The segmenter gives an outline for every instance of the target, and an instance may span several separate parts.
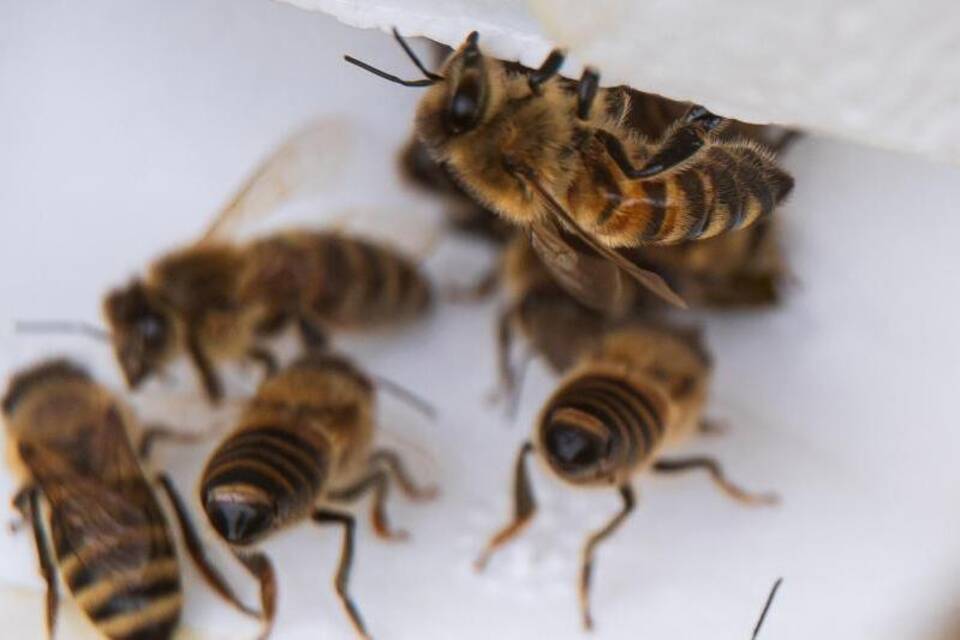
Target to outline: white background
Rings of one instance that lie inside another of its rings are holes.
[[[798,143],[785,162],[797,179],[796,193],[782,212],[791,264],[801,283],[776,313],[707,317],[717,369],[710,414],[733,425],[729,434],[692,443],[685,451],[717,455],[734,479],[751,488],[778,490],[784,503],[776,509],[746,509],[720,495],[703,477],[639,479],[640,508],[599,554],[593,594],[598,638],[746,639],[775,576],[786,580],[762,635],[766,639],[850,638],[944,640],[960,636],[960,490],[958,408],[960,365],[956,204],[960,171],[900,155],[811,138]],[[378,229],[412,249],[426,246],[437,205],[402,187],[393,172],[393,153],[406,136],[417,93],[375,79],[339,61],[347,51],[406,74],[410,69],[388,37],[338,26],[330,18],[256,0],[149,2],[0,3],[0,367],[6,372],[43,354],[71,352],[119,391],[121,382],[104,346],[81,338],[13,335],[14,318],[65,317],[98,320],[99,298],[166,250],[193,238],[251,168],[287,133],[320,112],[353,117],[356,137],[333,189],[307,213],[311,220],[342,219],[344,210],[363,211],[346,224]],[[342,342],[364,365],[427,395],[441,411],[434,425],[388,397],[381,406],[386,441],[397,443],[421,476],[442,486],[443,496],[433,505],[411,505],[396,496],[390,512],[414,537],[407,543],[384,544],[361,526],[352,589],[372,633],[379,638],[581,637],[574,587],[577,553],[584,536],[618,508],[615,495],[569,492],[539,472],[534,480],[543,511],[530,531],[477,577],[469,566],[483,539],[507,518],[511,460],[552,380],[542,367],[534,368],[516,425],[482,400],[493,383],[493,302],[467,306],[441,305],[431,321],[397,334]],[[339,542],[330,532],[303,525],[268,544],[281,577],[277,638],[351,637],[330,585]],[[18,638],[42,637],[42,599],[29,535],[0,532],[0,614]],[[188,586],[184,637],[253,637],[255,629],[193,579]],[[189,428],[214,428],[183,368],[181,387],[152,385],[137,400],[144,413]],[[472,278],[492,256],[467,242],[442,238],[426,264],[439,283]],[[173,469],[178,485],[192,496],[207,447],[163,449],[157,463]],[[85,637],[86,624],[66,607],[60,637]],[[3,474],[0,493],[12,493],[15,481]],[[238,390],[249,389],[251,379],[236,375]]]

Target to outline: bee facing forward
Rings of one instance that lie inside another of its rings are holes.
[[[343,529],[342,551],[335,581],[337,592],[357,632],[366,638],[366,628],[346,589],[353,555],[355,522],[353,516],[336,506],[355,501],[369,492],[373,493],[372,520],[376,534],[384,538],[401,537],[405,534],[391,530],[384,510],[390,479],[396,480],[404,493],[414,499],[430,498],[434,491],[415,487],[394,451],[371,449],[374,432],[374,389],[371,381],[348,361],[332,354],[312,353],[264,381],[242,415],[238,426],[212,454],[201,479],[200,500],[212,525],[260,581],[262,606],[268,631],[275,611],[276,585],[272,565],[263,553],[244,550],[283,528],[309,519],[321,525],[337,525]]]
[[[747,503],[770,503],[774,497],[750,495],[727,481],[715,459],[703,457],[662,459],[662,450],[689,437],[701,427],[711,364],[697,338],[675,329],[635,326],[607,333],[597,350],[572,370],[544,406],[539,417],[533,442],[523,444],[516,462],[514,485],[515,504],[513,521],[493,536],[476,563],[482,569],[493,552],[518,534],[537,510],[526,467],[526,455],[536,451],[551,473],[575,487],[616,487],[622,498],[623,508],[607,525],[589,537],[583,551],[579,585],[583,623],[588,630],[592,625],[588,595],[595,547],[617,529],[636,505],[632,482],[637,475],[648,469],[664,474],[700,469],[708,471],[717,485],[730,496]]]
[[[399,42],[427,77],[419,81],[403,81],[348,56],[347,60],[390,80],[410,86],[429,86],[417,109],[416,128],[419,137],[437,160],[445,164],[480,202],[539,237],[552,238],[553,242],[535,243],[548,259],[549,267],[575,278],[577,250],[557,240],[563,228],[667,299],[682,306],[682,302],[656,274],[641,269],[617,252],[617,248],[669,244],[707,238],[749,225],[770,213],[792,188],[794,180],[774,163],[772,153],[752,142],[725,139],[719,135],[727,121],[696,105],[653,144],[625,124],[626,113],[616,116],[603,106],[613,97],[621,101],[623,92],[600,89],[598,73],[588,67],[577,84],[557,78],[565,56],[559,49],[551,52],[540,68],[527,73],[482,54],[474,31],[445,64],[440,75],[426,70],[403,41]]]
[[[20,471],[24,481],[13,502],[32,529],[41,572],[47,586],[46,609],[48,636],[53,637],[58,606],[57,569],[84,613],[103,635],[114,640],[157,640],[171,637],[178,623],[182,605],[180,572],[172,534],[130,441],[131,418],[120,404],[81,368],[63,359],[42,363],[13,377],[2,402],[8,437],[8,453],[14,468]],[[200,542],[171,483],[161,476],[160,482],[174,505],[188,549],[212,588],[246,612],[222,578],[203,556]],[[49,526],[44,525],[41,499],[49,505]]]

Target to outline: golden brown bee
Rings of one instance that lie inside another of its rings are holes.
[[[131,387],[136,388],[144,379],[160,370],[173,358],[185,351],[199,372],[209,399],[217,401],[223,393],[213,362],[250,357],[264,363],[270,372],[276,366],[272,356],[261,343],[291,321],[296,321],[307,346],[314,347],[324,344],[326,329],[366,329],[399,324],[425,314],[431,302],[429,282],[412,260],[387,246],[336,232],[299,230],[277,233],[243,245],[203,243],[165,256],[152,265],[146,277],[109,293],[103,304],[117,358]]]
[[[578,267],[580,251],[564,239],[560,229],[579,237],[592,251],[600,253],[665,299],[683,307],[683,303],[658,275],[637,266],[616,249],[704,239],[747,226],[770,213],[792,188],[794,180],[774,163],[772,153],[755,143],[720,136],[727,120],[693,105],[656,143],[626,125],[627,110],[613,116],[605,106],[609,100],[622,101],[622,91],[599,88],[599,74],[588,68],[576,84],[556,77],[565,55],[555,49],[538,69],[528,73],[480,53],[477,32],[473,32],[444,65],[440,75],[426,70],[398,34],[398,41],[427,78],[417,81],[403,81],[348,56],[347,60],[391,81],[410,86],[430,86],[419,105],[416,118],[416,134],[438,161],[444,163],[479,201],[542,240],[533,244],[563,282],[583,277]],[[593,286],[609,287],[620,272],[615,270]]]
[[[751,495],[727,481],[715,459],[704,457],[662,459],[662,451],[689,437],[702,427],[711,363],[697,335],[679,329],[637,325],[609,332],[594,353],[584,357],[562,382],[540,412],[533,440],[522,445],[516,464],[514,486],[515,505],[513,521],[493,536],[477,561],[477,568],[483,568],[493,552],[520,532],[533,516],[537,507],[530,486],[525,460],[528,453],[536,451],[551,473],[572,486],[618,488],[624,507],[606,526],[589,537],[583,550],[579,588],[584,627],[592,627],[589,603],[589,590],[594,548],[617,529],[635,506],[632,479],[645,470],[669,474],[702,468],[726,494],[746,503],[768,503],[776,498],[768,495]]]
[[[384,508],[390,481],[395,479],[404,493],[415,500],[432,497],[434,490],[418,488],[405,470],[397,454],[387,449],[373,449],[375,422],[374,389],[370,379],[348,361],[333,354],[313,352],[265,380],[246,407],[235,430],[218,447],[209,460],[201,480],[200,499],[211,524],[234,549],[237,555],[260,580],[262,605],[268,630],[275,610],[276,584],[271,562],[260,552],[247,553],[245,549],[283,528],[311,519],[318,524],[341,526],[343,533],[341,557],[335,580],[336,590],[357,632],[366,637],[365,626],[346,589],[353,554],[355,519],[340,507],[373,491],[372,521],[376,533],[383,538],[401,537],[405,534],[390,529]]]
[[[178,623],[182,605],[180,570],[171,531],[130,441],[133,418],[107,390],[97,384],[82,368],[66,360],[51,360],[17,374],[10,383],[2,402],[7,431],[8,455],[24,480],[13,502],[33,531],[41,572],[47,586],[47,632],[52,638],[58,609],[57,569],[81,609],[103,635],[114,640],[170,638]],[[213,588],[241,609],[251,614],[236,598],[224,580],[205,559],[198,538],[171,483],[161,475],[160,482],[173,503],[188,550]],[[44,524],[41,499],[49,505],[49,522]]]
[[[130,386],[134,388],[185,351],[200,375],[209,399],[218,400],[223,391],[213,362],[249,357],[261,362],[270,372],[276,365],[262,342],[291,321],[297,322],[306,345],[313,347],[324,343],[326,329],[364,329],[399,324],[423,314],[430,306],[430,283],[414,261],[388,245],[332,231],[294,230],[276,233],[243,243],[235,241],[243,223],[276,211],[285,202],[330,183],[330,177],[339,167],[337,155],[346,152],[337,145],[350,127],[337,120],[320,120],[291,136],[261,163],[214,219],[199,241],[162,257],[151,265],[147,274],[105,296],[104,309],[117,359]]]

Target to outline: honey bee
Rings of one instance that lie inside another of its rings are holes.
[[[609,487],[618,489],[624,506],[602,529],[589,536],[583,549],[579,583],[580,605],[583,623],[588,630],[592,627],[589,592],[595,548],[621,525],[636,504],[632,481],[640,472],[676,473],[694,470],[706,470],[718,487],[731,497],[748,504],[768,504],[776,500],[775,496],[750,494],[728,481],[718,463],[710,457],[661,458],[661,452],[704,428],[703,415],[711,366],[710,359],[697,335],[678,328],[639,324],[606,333],[595,351],[581,359],[546,402],[539,416],[533,440],[522,445],[516,461],[514,484],[514,515],[512,521],[492,537],[475,563],[482,570],[495,550],[516,536],[531,519],[537,509],[526,467],[527,454],[536,452],[552,474],[575,487]]]
[[[659,275],[636,265],[617,249],[704,239],[745,227],[770,214],[792,189],[793,179],[775,164],[772,152],[754,143],[719,135],[729,122],[699,106],[693,106],[654,144],[624,123],[626,111],[613,118],[607,109],[593,106],[622,98],[622,91],[599,88],[599,73],[587,67],[578,83],[561,80],[556,76],[565,58],[563,51],[553,50],[540,68],[528,73],[482,54],[474,31],[444,65],[440,75],[427,70],[397,33],[398,42],[425,76],[424,80],[404,81],[347,55],[346,60],[392,82],[415,87],[430,87],[418,106],[415,124],[418,137],[436,159],[448,167],[478,201],[531,233],[535,247],[564,286],[585,278],[579,264],[584,251],[568,242],[570,234],[671,303],[684,307],[683,302]],[[620,270],[605,271],[604,279],[578,286],[579,291],[613,287]]]
[[[130,440],[134,419],[107,390],[97,384],[82,367],[65,360],[51,360],[14,375],[2,400],[10,461],[24,480],[12,503],[32,529],[41,572],[46,584],[46,623],[49,637],[53,637],[58,607],[57,569],[83,612],[103,635],[114,640],[169,638],[178,624],[183,600],[179,565],[171,531]],[[241,603],[218,572],[206,560],[199,539],[171,482],[161,474],[159,481],[174,506],[187,548],[210,585],[230,602],[248,614],[257,615]],[[48,525],[44,523],[41,500],[49,505]]]
[[[311,348],[324,345],[326,329],[363,329],[400,324],[423,315],[431,305],[430,282],[412,259],[387,245],[332,231],[295,230],[280,232],[240,244],[225,238],[240,220],[273,208],[291,190],[306,159],[317,154],[324,139],[313,128],[282,145],[241,189],[199,242],[164,256],[152,264],[146,276],[108,293],[103,306],[116,356],[130,387],[135,388],[179,354],[186,352],[198,373],[210,401],[220,400],[223,388],[213,363],[219,360],[251,358],[262,363],[269,372],[277,368],[273,357],[263,342],[293,320],[297,323],[305,344]]]
[[[276,581],[272,565],[263,553],[246,549],[281,529],[309,519],[318,524],[340,526],[343,532],[342,550],[335,580],[336,591],[359,635],[367,637],[365,625],[348,592],[348,578],[353,557],[355,518],[339,507],[372,492],[374,497],[371,515],[375,532],[382,538],[403,538],[404,532],[391,529],[384,507],[390,480],[395,480],[404,494],[413,499],[428,499],[436,493],[432,488],[418,488],[394,451],[373,448],[375,422],[374,390],[371,379],[344,358],[328,353],[312,352],[265,380],[247,405],[235,430],[220,444],[207,463],[200,485],[200,499],[210,523],[260,581],[262,606],[268,631],[275,613]]]

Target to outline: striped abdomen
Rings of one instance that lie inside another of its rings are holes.
[[[601,374],[588,374],[570,380],[556,392],[543,411],[538,433],[541,447],[550,466],[560,475],[569,480],[582,482],[616,480],[630,474],[636,466],[648,460],[663,441],[665,433],[665,408],[660,398],[655,397],[649,390],[635,386],[625,379]]]
[[[52,500],[50,524],[54,548],[62,576],[80,607],[105,636],[114,640],[159,640],[171,637],[178,624],[182,603],[179,569],[175,549],[163,516],[150,489],[140,477],[128,481],[131,485],[113,493],[108,486],[99,487],[97,493],[83,492],[90,500]]]
[[[684,169],[645,179],[627,179],[613,162],[596,160],[583,166],[586,176],[575,182],[569,197],[571,210],[585,227],[611,246],[635,246],[679,243],[685,241],[709,238],[731,230],[743,228],[768,215],[793,187],[793,179],[766,156],[745,143],[716,143],[704,149]]]
[[[208,463],[201,480],[201,500],[212,525],[228,542],[239,545],[250,544],[280,526],[305,514],[316,500],[327,472],[327,457],[313,444],[288,427],[261,426],[244,429],[227,438],[214,453]]]
[[[318,236],[317,249],[320,253],[324,284],[309,301],[309,306],[322,319],[334,325],[362,328],[366,326],[388,324],[413,318],[426,311],[431,301],[429,282],[412,261],[390,248],[363,240],[339,235]]]

